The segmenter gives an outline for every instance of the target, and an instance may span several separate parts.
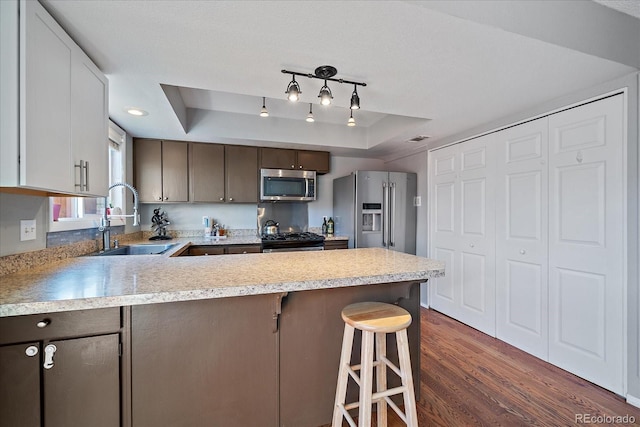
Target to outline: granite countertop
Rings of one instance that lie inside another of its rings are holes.
[[[406,281],[425,281],[429,278],[444,275],[444,263],[429,259],[378,248],[329,251],[265,253],[192,257],[170,257],[189,242],[196,243],[197,239],[173,239],[173,241],[186,240],[162,255],[106,256],[92,256],[72,258],[16,273],[3,276],[0,288],[0,317],[118,306],[239,296]]]

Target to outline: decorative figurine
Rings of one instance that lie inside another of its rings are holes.
[[[152,224],[151,228],[156,232],[156,235],[151,237],[149,240],[169,240],[172,238],[166,234],[166,228],[170,223],[165,212],[160,210],[160,208],[154,209],[154,214],[151,220]]]

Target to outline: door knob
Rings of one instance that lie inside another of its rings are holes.
[[[473,248],[476,246],[472,243],[468,245],[472,248]]]
[[[27,356],[32,357],[38,354],[38,347],[33,345],[26,347],[25,353]]]
[[[524,255],[525,253],[526,255],[526,251],[523,249],[521,249],[520,252],[520,254]]]

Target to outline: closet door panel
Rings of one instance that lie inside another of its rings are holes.
[[[548,118],[543,118],[508,129],[497,133],[496,178],[496,337],[545,360],[548,358],[548,319],[547,214],[548,199],[547,180]]]
[[[456,287],[457,263],[460,229],[460,221],[457,208],[459,195],[457,178],[459,169],[458,146],[452,146],[441,149],[430,154],[430,219],[432,234],[430,246],[431,257],[445,262],[445,277],[429,280],[429,286],[430,294],[429,303],[431,307],[457,319],[460,311],[458,305],[460,290]]]
[[[458,243],[458,269],[454,286],[459,291],[459,299],[460,315],[459,320],[490,335],[495,336],[495,227],[494,208],[495,156],[494,152],[495,136],[490,134],[459,145],[460,168],[458,192],[460,201],[456,206],[460,220],[460,233]]]
[[[620,395],[624,390],[623,368],[624,296],[625,192],[623,95],[617,95],[550,116],[550,224],[549,261],[550,275],[550,334],[549,361]]]

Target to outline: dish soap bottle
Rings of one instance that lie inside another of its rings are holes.
[[[326,235],[327,233],[327,218],[325,215],[323,218],[322,231],[322,235]]]
[[[327,235],[329,236],[333,236],[334,232],[334,222],[331,216],[327,222]]]

